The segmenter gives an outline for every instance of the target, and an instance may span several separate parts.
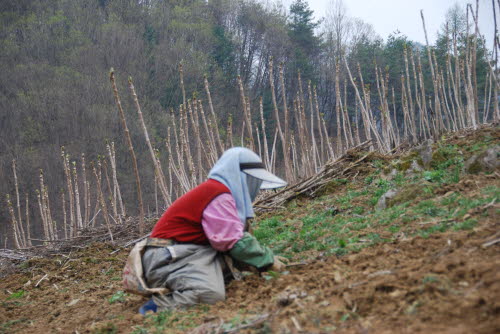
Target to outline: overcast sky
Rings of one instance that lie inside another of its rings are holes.
[[[467,3],[473,3],[473,8],[475,8],[475,0],[365,0],[342,0],[347,8],[349,16],[357,17],[368,23],[372,24],[379,35],[386,40],[389,34],[397,30],[409,37],[412,40],[425,43],[425,39],[420,16],[420,10],[423,9],[430,43],[434,42],[436,38],[436,34],[444,20],[447,9],[457,2],[465,8]],[[491,0],[479,0],[479,14],[480,30],[481,34],[486,34],[488,47],[490,50],[492,47],[494,24]],[[326,9],[331,0],[307,0],[314,11],[317,18],[325,16]],[[293,0],[288,0],[284,3],[290,4]],[[497,23],[500,16],[497,10]]]

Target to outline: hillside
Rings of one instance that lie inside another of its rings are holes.
[[[346,153],[340,173],[323,180],[323,186],[313,192],[297,193],[282,205],[261,213],[253,225],[253,233],[259,240],[292,261],[286,272],[258,274],[244,271],[242,281],[233,281],[227,287],[227,301],[211,306],[205,305],[182,311],[164,312],[144,318],[136,313],[143,301],[141,297],[124,293],[121,286],[121,272],[130,247],[111,254],[118,247],[106,242],[88,242],[107,239],[105,232],[51,249],[37,249],[38,256],[25,261],[2,261],[0,288],[0,333],[185,333],[227,333],[236,332],[269,333],[399,333],[437,332],[444,333],[494,333],[500,331],[500,225],[499,213],[500,183],[498,164],[500,133],[498,126],[484,126],[476,131],[466,130],[441,137],[438,142],[383,155],[358,149]],[[130,228],[114,234],[120,245],[137,237],[135,229]]]

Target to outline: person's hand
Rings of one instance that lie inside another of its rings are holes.
[[[270,269],[271,271],[280,272],[285,270],[286,266],[286,262],[289,260],[281,256],[274,256],[274,262]]]

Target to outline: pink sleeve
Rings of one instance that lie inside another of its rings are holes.
[[[236,204],[231,194],[226,193],[218,196],[205,208],[202,218],[202,224],[205,234],[213,248],[219,251],[225,252],[231,249],[237,241],[239,241],[243,236],[243,225],[240,221],[236,207]]]

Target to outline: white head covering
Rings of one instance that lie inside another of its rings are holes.
[[[287,183],[273,174],[265,170],[260,157],[249,149],[240,147],[237,147],[226,150],[208,174],[208,178],[216,180],[222,183],[230,189],[232,195],[235,200],[240,220],[245,224],[247,218],[254,218],[254,213],[252,203],[256,196],[259,189],[267,189],[285,186]]]

